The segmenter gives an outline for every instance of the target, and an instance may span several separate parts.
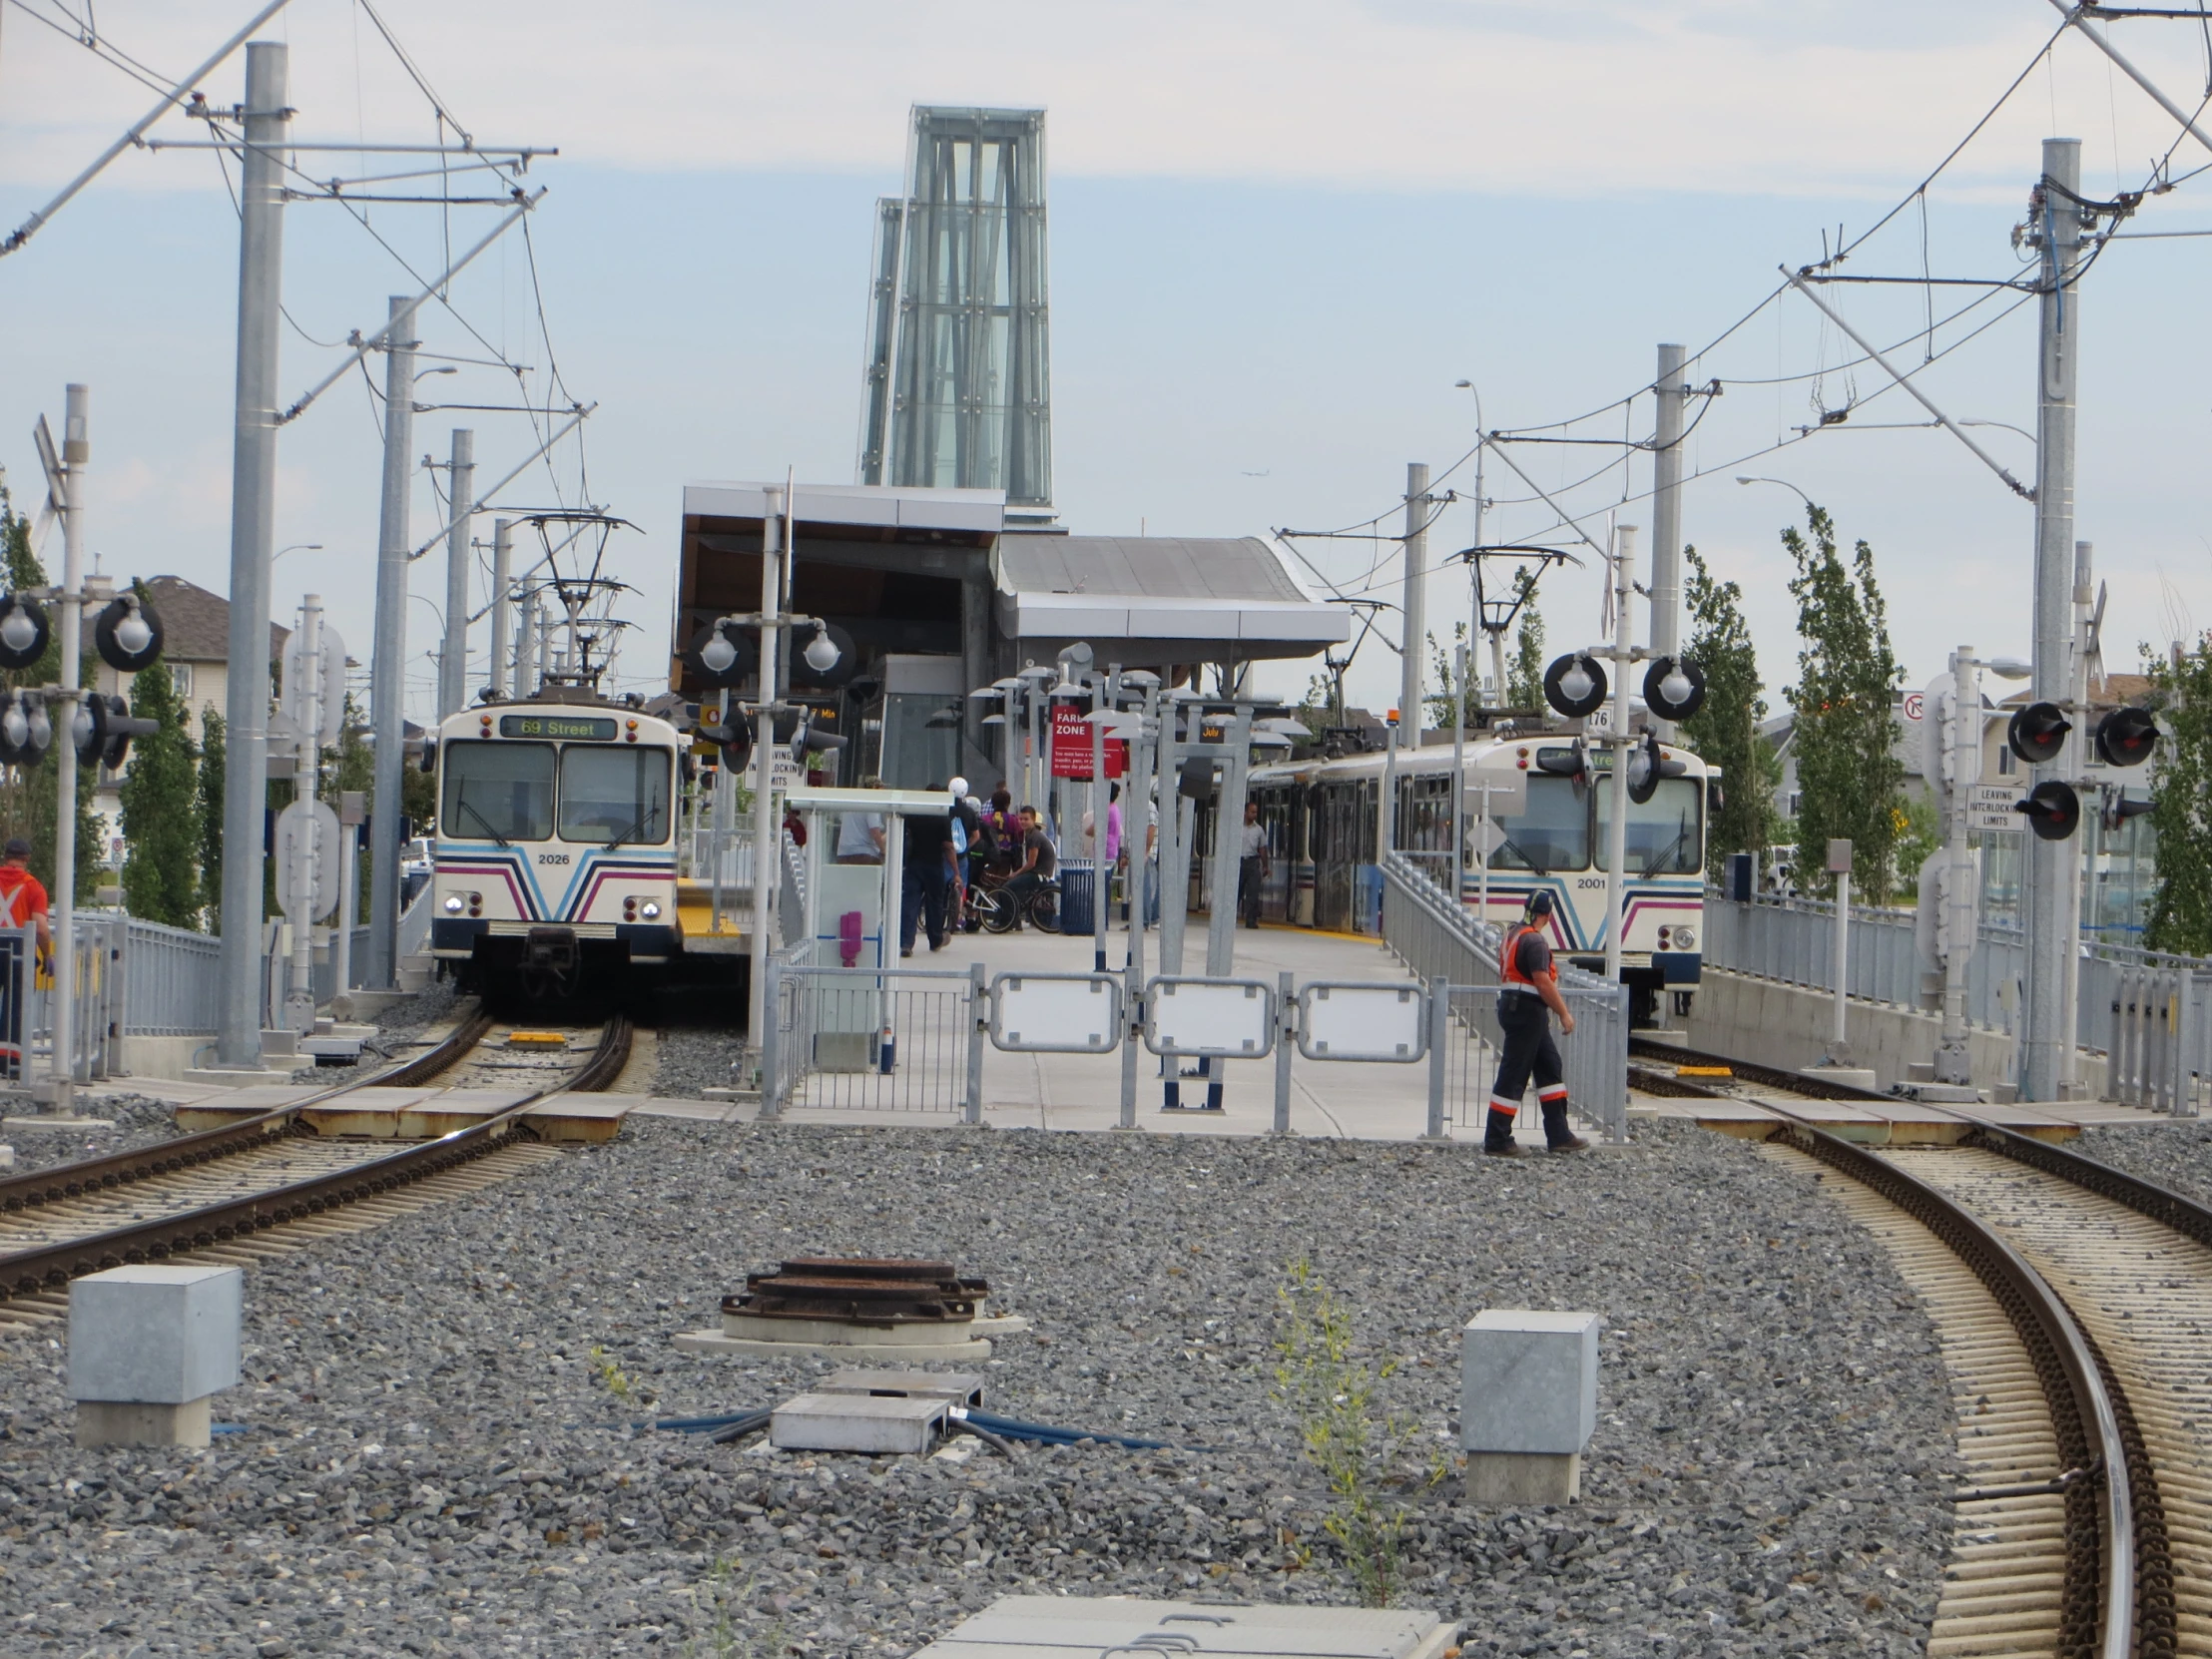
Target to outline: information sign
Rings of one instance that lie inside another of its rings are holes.
[[[1092,775],[1092,727],[1080,705],[1056,702],[1052,707],[1051,775],[1056,778],[1089,781]],[[1126,740],[1108,739],[1104,747],[1107,779],[1117,779],[1125,776],[1128,766],[1128,745]]]
[[[618,735],[618,723],[614,718],[547,715],[506,715],[499,720],[500,737],[568,741],[614,742]]]
[[[2024,817],[2014,811],[2014,804],[2024,797],[2024,788],[2006,785],[1976,784],[1970,791],[1967,804],[1967,828],[1978,830],[2018,830],[2024,828]]]

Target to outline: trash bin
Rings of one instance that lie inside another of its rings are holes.
[[[1071,935],[1090,935],[1094,933],[1094,870],[1087,864],[1071,862],[1062,864],[1059,874],[1061,891],[1060,904],[1061,933]]]

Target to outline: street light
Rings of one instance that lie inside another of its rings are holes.
[[[1801,496],[1810,511],[1816,509],[1816,504],[1810,496],[1798,486],[1781,479],[1763,476],[1736,475],[1735,481],[1740,485],[1749,485],[1755,483],[1769,483],[1790,489]]]
[[[323,544],[292,544],[277,551],[272,558],[272,565],[290,551],[299,550],[323,550]]]

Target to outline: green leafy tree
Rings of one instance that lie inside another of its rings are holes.
[[[1886,903],[1895,885],[1894,855],[1901,834],[1904,767],[1896,752],[1893,694],[1903,676],[1886,627],[1886,609],[1876,580],[1872,548],[1860,539],[1848,565],[1839,552],[1832,518],[1823,508],[1809,507],[1810,541],[1793,525],[1781,537],[1796,566],[1789,588],[1799,607],[1799,681],[1785,692],[1795,712],[1800,807],[1797,824],[1797,856],[1801,882],[1826,882],[1826,846],[1831,837],[1848,837],[1854,842],[1854,887],[1869,903]]]
[[[1718,879],[1730,853],[1765,850],[1776,832],[1773,793],[1780,776],[1780,763],[1758,727],[1768,714],[1754,646],[1742,609],[1742,591],[1736,582],[1717,582],[1694,545],[1684,548],[1691,575],[1685,589],[1692,625],[1686,654],[1704,671],[1707,697],[1699,713],[1680,726],[1681,739],[1709,764],[1721,768],[1723,805],[1711,815],[1707,835],[1708,873]]]
[[[2161,735],[2150,785],[2157,882],[2145,928],[2144,943],[2154,949],[2197,955],[2212,953],[2212,633],[2165,659],[2152,658],[2146,665],[2153,687],[2150,702],[2160,715]]]
[[[195,768],[196,757],[185,710],[180,707],[168,665],[159,663],[136,674],[131,689],[132,715],[155,723],[156,731],[134,740],[129,766],[120,783],[123,832],[127,848],[123,877],[126,904],[132,914],[176,926],[193,926],[203,904],[197,864],[203,845]]]
[[[225,770],[227,762],[226,723],[211,706],[203,711],[197,791],[201,849],[199,858],[202,900],[207,909],[211,931],[220,932],[225,821]]]
[[[1448,731],[1454,728],[1458,715],[1459,684],[1455,661],[1456,650],[1447,652],[1430,632],[1425,638],[1430,660],[1430,678],[1438,689],[1424,696],[1425,727]],[[1471,719],[1479,705],[1476,687],[1471,683],[1475,665],[1469,657],[1468,713]],[[1462,621],[1453,624],[1453,643],[1455,648],[1464,644],[1468,626]]]
[[[1544,620],[1534,604],[1536,577],[1526,566],[1515,567],[1514,583],[1520,604],[1513,651],[1508,662],[1504,704],[1512,709],[1544,709],[1543,678],[1546,667]]]

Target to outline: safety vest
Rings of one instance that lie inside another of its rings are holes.
[[[1502,982],[1507,985],[1525,987],[1530,990],[1536,989],[1535,981],[1520,971],[1517,962],[1518,945],[1525,935],[1540,935],[1545,931],[1541,927],[1523,924],[1508,930],[1501,949],[1499,966]],[[1556,961],[1546,971],[1547,982],[1555,984],[1557,977]]]

